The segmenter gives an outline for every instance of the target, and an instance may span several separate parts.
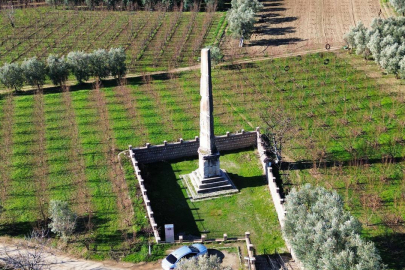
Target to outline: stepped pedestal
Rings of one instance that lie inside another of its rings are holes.
[[[220,169],[220,164],[219,159],[220,155],[216,147],[215,142],[213,112],[213,101],[211,75],[210,49],[203,49],[201,52],[201,72],[200,93],[201,97],[200,106],[200,145],[198,150],[199,158],[199,169],[187,175],[181,176],[188,188],[190,195],[194,200],[203,199],[209,197],[213,197],[238,192],[238,190],[233,183],[226,172]]]

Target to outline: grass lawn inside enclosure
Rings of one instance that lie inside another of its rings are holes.
[[[182,234],[186,240],[188,236],[199,237],[203,234],[207,234],[207,238],[222,238],[225,232],[229,238],[236,237],[243,237],[245,232],[250,231],[252,241],[256,248],[258,254],[273,254],[275,249],[285,251],[285,245],[281,235],[281,230],[271,197],[256,154],[253,150],[229,153],[220,157],[221,168],[226,170],[240,192],[234,195],[207,200],[192,202],[188,197],[185,186],[178,176],[189,173],[198,168],[198,159],[167,163],[163,162],[145,165],[143,171],[146,186],[157,223],[160,228],[162,240],[164,236],[164,224],[174,224],[175,235]]]

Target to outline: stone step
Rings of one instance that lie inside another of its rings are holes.
[[[215,177],[203,179],[201,180],[201,184],[206,184],[215,182],[222,181],[224,178],[221,176],[217,176]]]
[[[217,180],[219,181],[207,183],[201,184],[199,185],[199,189],[214,187],[221,186],[228,184],[229,184],[229,181],[227,179],[221,178],[219,179]]]
[[[233,189],[233,186],[231,184],[227,184],[227,185],[213,187],[207,188],[199,188],[197,191],[197,193],[201,194],[202,193],[207,193],[220,191],[222,190]]]

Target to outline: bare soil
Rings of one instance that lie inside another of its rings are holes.
[[[75,270],[73,269],[82,270],[127,270],[131,269],[142,270],[161,270],[161,260],[153,262],[145,262],[136,264],[130,263],[110,261],[94,261],[76,258],[72,256],[64,254],[57,250],[48,248],[44,246],[41,253],[44,265],[46,265],[46,269],[55,270]],[[20,247],[18,249],[16,244],[23,240],[12,239],[5,237],[0,237],[0,267],[5,260],[6,260],[8,256],[16,256],[21,253],[24,254],[25,250]],[[219,250],[215,249],[209,249],[209,254],[212,255],[216,254],[221,260],[223,266],[229,266],[233,269],[236,270],[240,268],[239,258],[237,253],[227,251],[223,249]],[[168,254],[174,250],[167,250]],[[30,254],[34,254],[32,250]]]
[[[228,38],[227,42],[223,43],[226,55],[237,55],[244,54],[260,56],[267,55],[279,55],[287,53],[325,48],[326,44],[330,44],[331,48],[340,47],[345,44],[343,36],[356,24],[361,21],[368,27],[371,23],[374,17],[378,17],[381,9],[381,17],[393,16],[389,10],[380,6],[379,0],[342,0],[338,1],[334,0],[267,0],[262,2],[264,6],[263,12],[258,14],[258,22],[255,26],[255,31],[251,38],[241,50],[236,49],[239,41]]]

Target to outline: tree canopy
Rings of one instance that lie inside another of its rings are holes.
[[[283,231],[297,257],[303,264],[305,269],[312,270],[318,269],[365,270],[372,270],[385,269],[377,250],[372,242],[365,241],[360,237],[361,227],[360,222],[343,209],[343,201],[336,191],[331,192],[321,187],[314,187],[307,183],[299,191],[294,188],[286,198],[286,211],[285,224]]]
[[[255,16],[256,12],[260,10],[264,6],[256,0],[232,0],[231,4],[232,8],[227,12],[227,18],[229,26],[229,30],[233,38],[238,38],[249,39],[252,33],[254,26],[255,21]]]
[[[211,256],[206,255],[198,257],[193,257],[193,258],[181,261],[179,265],[175,268],[181,270],[231,270],[233,269],[229,267],[225,267],[221,266],[221,262],[219,258],[215,255]]]
[[[8,88],[17,91],[19,91],[22,87],[24,83],[24,79],[23,72],[19,64],[17,63],[10,63],[12,64],[5,63],[0,69],[0,82]]]

